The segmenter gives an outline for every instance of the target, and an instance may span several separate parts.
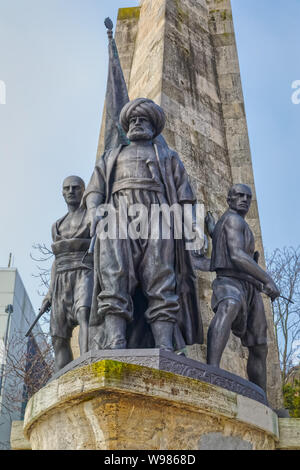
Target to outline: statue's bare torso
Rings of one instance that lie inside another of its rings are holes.
[[[78,209],[73,212],[69,212],[59,225],[58,229],[60,236],[64,239],[72,239],[78,230],[82,222],[83,216],[82,210]]]

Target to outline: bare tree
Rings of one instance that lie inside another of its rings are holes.
[[[38,264],[36,265],[38,272],[35,274],[33,274],[33,277],[40,279],[40,287],[48,289],[50,284],[51,269],[51,265],[50,261],[54,256],[52,251],[44,244],[39,243],[32,246],[35,251],[35,254],[30,253],[30,258]],[[45,296],[44,292],[38,291],[40,295]]]
[[[30,336],[25,338],[25,331],[13,331],[11,338],[7,344],[0,344],[0,369],[1,421],[0,419],[0,426],[9,427],[12,421],[22,419],[24,414],[26,405],[29,399],[46,384],[54,372],[54,355],[52,343],[49,333],[49,328],[50,314],[46,313],[39,322],[41,328],[35,328]],[[49,288],[53,254],[51,250],[47,248],[45,244],[36,244],[33,246],[34,254],[30,254],[31,259],[36,262],[37,272],[32,276],[40,280],[39,290],[38,293],[44,297]],[[0,442],[0,449],[9,449],[11,444],[9,442]]]
[[[8,344],[5,358],[3,378],[6,381],[5,392],[8,399],[5,407],[11,412],[15,411],[20,409],[20,404],[27,402],[31,397],[45,385],[52,375],[54,370],[54,358],[51,340],[47,336],[42,333],[33,336],[29,336],[28,340],[24,342],[24,334],[16,333]]]
[[[293,300],[294,304],[282,298],[278,298],[272,303],[273,317],[280,358],[283,382],[285,385],[289,378],[289,374],[295,364],[295,361],[299,361],[300,357],[297,358],[297,351],[299,351],[300,329],[300,248],[286,248],[280,249],[275,249],[272,253],[267,255],[267,266],[268,270],[281,291],[283,297]]]
[[[30,335],[26,340],[24,336],[24,332],[14,332],[13,336],[2,353],[1,394],[2,398],[1,405],[2,410],[1,415],[1,425],[6,426],[10,426],[12,421],[23,419],[26,405],[29,399],[47,383],[52,375],[54,370],[54,357],[53,350],[50,338],[42,333],[35,334],[35,336]],[[0,442],[0,448],[9,449],[9,442]]]
[[[39,295],[44,298],[49,289],[51,277],[51,269],[53,261],[54,255],[52,251],[44,244],[36,243],[38,244],[33,245],[34,254],[30,252],[30,257],[36,264],[37,272],[31,275],[35,278],[39,279],[40,283],[38,291]],[[43,330],[49,330],[50,313],[45,313],[41,319],[40,324]]]

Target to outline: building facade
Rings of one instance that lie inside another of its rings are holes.
[[[26,373],[30,371],[31,363],[30,358],[34,358],[39,352],[41,341],[44,341],[42,331],[38,324],[34,330],[34,336],[25,337],[26,333],[36,317],[36,315],[17,269],[13,268],[0,268],[0,449],[10,449],[10,443],[11,422],[23,419],[24,412],[27,401],[28,391],[23,379]]]

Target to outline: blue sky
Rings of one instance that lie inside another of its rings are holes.
[[[66,211],[60,188],[63,178],[70,174],[79,174],[88,182],[94,165],[107,77],[107,39],[103,21],[107,15],[116,20],[118,8],[139,5],[137,0],[113,0],[109,2],[96,0],[0,0],[0,79],[6,83],[7,91],[6,105],[0,105],[0,169],[1,227],[0,266],[6,266],[10,251],[14,257],[14,266],[18,268],[36,310],[41,300],[37,294],[38,282],[30,275],[37,270],[29,256],[34,243],[43,242],[50,246],[51,242],[50,234],[51,224]],[[300,188],[299,182],[300,166],[298,155],[300,105],[291,104],[292,82],[300,79],[300,33],[298,23],[300,15],[300,0],[232,0],[255,176],[264,242],[267,249],[299,244],[300,221],[298,208]]]

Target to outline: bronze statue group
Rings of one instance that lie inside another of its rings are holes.
[[[40,313],[51,310],[50,328],[55,354],[56,372],[73,360],[70,342],[74,327],[80,325],[79,342],[81,355],[93,349],[157,348],[173,352],[182,351],[186,345],[204,343],[201,314],[198,302],[196,269],[215,272],[216,277],[212,285],[212,308],[215,315],[209,327],[207,341],[207,363],[218,368],[231,331],[238,337],[249,351],[247,371],[249,380],[266,391],[267,325],[261,293],[265,292],[273,301],[281,294],[270,276],[258,265],[259,255],[255,250],[254,237],[245,219],[250,208],[252,197],[251,189],[243,184],[234,185],[228,192],[228,209],[216,224],[210,212],[206,218],[207,231],[212,239],[212,255],[209,261],[203,252],[187,250],[185,240],[174,237],[165,238],[160,230],[156,239],[151,238],[149,231],[141,237],[104,237],[99,208],[109,204],[119,216],[122,197],[129,206],[142,205],[148,209],[153,205],[168,206],[189,204],[193,207],[198,203],[187,173],[177,153],[168,146],[162,135],[166,120],[164,110],[150,99],[140,98],[129,102],[119,62],[109,75],[106,107],[110,107],[112,90],[118,90],[119,109],[112,109],[109,116],[115,116],[113,123],[106,122],[106,139],[113,147],[106,146],[104,154],[97,162],[87,188],[80,177],[72,175],[63,181],[63,193],[68,209],[67,214],[53,225],[52,231],[54,260],[49,291],[43,302]],[[110,34],[110,51],[117,50],[113,38]],[[118,61],[118,55],[110,53],[110,61]],[[117,86],[109,86],[113,80],[118,81]],[[116,138],[116,129],[120,138]]]

